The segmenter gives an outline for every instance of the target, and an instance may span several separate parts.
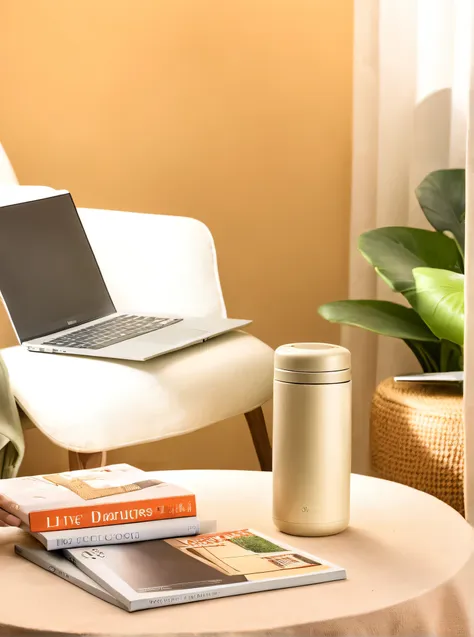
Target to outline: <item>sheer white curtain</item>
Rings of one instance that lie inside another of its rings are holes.
[[[474,525],[474,44],[469,57],[470,75],[470,84],[468,110],[468,129],[466,179],[466,259],[465,296],[466,304],[465,311],[466,321],[464,360],[465,375],[464,392],[465,442],[466,463],[465,474],[465,503],[466,517],[470,523]],[[474,43],[474,8],[473,8],[470,21],[471,37]]]
[[[467,125],[470,98],[469,83],[471,64],[471,0],[355,0],[354,86],[353,172],[349,298],[377,298],[402,302],[401,297],[395,298],[357,251],[357,238],[364,230],[391,225],[428,226],[414,196],[414,189],[427,173],[436,169],[465,166]],[[353,352],[354,390],[354,408],[353,467],[356,472],[369,473],[369,415],[371,397],[378,381],[394,374],[418,370],[417,363],[404,344],[393,339],[380,338],[352,328],[343,328],[343,344]]]

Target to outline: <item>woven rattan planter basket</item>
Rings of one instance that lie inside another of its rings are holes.
[[[463,490],[464,462],[464,441],[462,407],[462,394],[457,387],[407,382],[398,384],[392,379],[387,379],[378,386],[373,398],[371,416],[371,454],[373,471],[376,476],[401,483],[426,492],[444,501],[464,515]]]

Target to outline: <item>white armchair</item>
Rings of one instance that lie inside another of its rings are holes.
[[[91,467],[105,463],[105,451],[184,434],[239,414],[245,414],[262,470],[271,470],[271,448],[261,407],[272,395],[273,350],[258,339],[242,331],[235,331],[201,344],[142,363],[32,353],[19,346],[5,349],[2,353],[10,375],[12,389],[19,406],[39,429],[56,444],[69,450],[70,468]],[[112,297],[119,311],[129,310],[186,316],[227,316],[218,275],[214,242],[208,229],[200,222],[187,218],[103,210],[79,209],[80,216]],[[40,187],[8,186],[0,188],[0,205],[50,195],[52,189]]]

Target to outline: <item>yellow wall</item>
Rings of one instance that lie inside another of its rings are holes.
[[[339,331],[316,316],[319,303],[345,296],[347,284],[350,157],[352,41],[352,0],[65,0],[0,0],[0,137],[21,182],[70,189],[78,205],[194,216],[208,224],[216,240],[222,282],[230,316],[254,317],[252,332],[273,346],[293,340],[338,341]],[[111,455],[112,459],[126,459],[152,467],[257,467],[246,425],[239,419],[185,437]],[[23,471],[56,468],[65,460],[35,432],[28,433],[29,452]],[[2,344],[11,343],[12,335],[3,316],[0,325]]]

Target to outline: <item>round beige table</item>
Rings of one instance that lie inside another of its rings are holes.
[[[357,475],[352,476],[352,507],[350,528],[340,535],[324,538],[301,538],[281,535],[274,529],[271,518],[271,473],[227,471],[179,471],[162,473],[166,479],[195,490],[201,517],[218,519],[218,531],[252,527],[346,567],[348,579],[344,581],[240,596],[143,611],[130,614],[102,601],[15,555],[13,545],[27,536],[17,529],[0,529],[0,634],[29,634],[34,631],[64,635],[76,634],[121,636],[132,635],[269,635],[470,635],[474,634],[474,579],[473,530],[458,513],[435,498],[398,484]]]

